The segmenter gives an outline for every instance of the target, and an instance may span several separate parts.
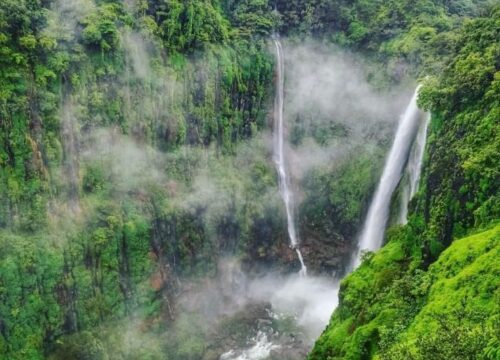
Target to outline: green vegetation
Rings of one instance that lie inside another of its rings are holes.
[[[415,74],[423,73],[427,75],[439,72],[444,62],[452,54],[460,26],[470,17],[475,17],[484,13],[491,2],[487,0],[434,1],[426,0],[393,0],[385,1],[357,0],[353,1],[347,0],[278,0],[277,5],[282,15],[281,26],[283,32],[303,37],[309,35],[319,36],[343,47],[356,50],[383,62],[385,66],[377,71],[384,71],[392,80],[401,79],[409,72]],[[377,81],[384,81],[375,72],[371,75],[377,77]]]
[[[376,184],[374,180],[378,178],[382,157],[374,152],[367,152],[363,149],[359,149],[354,159],[347,161],[341,161],[342,165],[333,170],[321,168],[311,172],[301,186],[306,190],[306,197],[301,206],[301,218],[302,228],[306,231],[312,231],[319,234],[323,237],[329,239],[345,240],[354,238],[361,224],[361,219],[370,199],[369,195],[373,192]],[[379,162],[375,161],[378,157]]]
[[[34,230],[44,226],[44,210],[47,204],[47,194],[69,186],[73,197],[78,190],[76,185],[79,137],[99,126],[116,126],[123,132],[145,140],[161,149],[173,149],[185,144],[200,145],[216,143],[223,153],[232,153],[237,141],[248,138],[264,125],[265,109],[271,88],[272,62],[262,40],[249,41],[238,37],[229,40],[228,25],[217,5],[207,1],[180,2],[170,1],[168,5],[141,3],[130,10],[120,2],[111,2],[64,5],[60,11],[47,9],[37,2],[5,1],[0,9],[0,43],[2,47],[1,140],[0,161],[2,165],[0,176],[4,185],[0,189],[0,224],[26,230]],[[53,186],[56,169],[62,163],[72,179],[69,184],[60,183],[57,189]],[[182,26],[177,30],[171,24]]]
[[[273,17],[254,30],[249,14],[255,8],[240,6],[235,14],[217,1],[55,1],[7,0],[0,3],[0,357],[9,359],[66,358],[104,358],[120,345],[111,325],[135,316],[145,322],[144,331],[164,331],[173,319],[177,279],[215,274],[218,258],[228,252],[245,255],[247,246],[256,238],[269,245],[281,232],[281,211],[266,191],[276,186],[272,167],[266,162],[264,145],[249,140],[264,127],[272,90],[273,60],[263,36],[271,30]],[[153,356],[164,353],[164,348],[152,346],[136,356]],[[172,351],[191,352],[188,342],[180,339]],[[256,224],[267,224],[269,232],[263,237]],[[100,328],[107,336],[98,338],[94,331]],[[247,194],[243,204],[238,194]]]
[[[1,0],[0,5],[0,359],[196,359],[208,353],[207,340],[214,332],[198,314],[184,313],[176,307],[182,281],[216,276],[219,259],[235,255],[249,268],[260,265],[292,268],[275,255],[287,247],[286,228],[268,145],[259,132],[268,128],[273,92],[273,57],[267,39],[278,32],[296,42],[309,36],[370,57],[369,80],[379,88],[427,74],[419,102],[433,113],[422,183],[418,196],[411,201],[409,225],[389,230],[387,245],[378,254],[366,254],[364,264],[342,283],[341,304],[311,354],[310,359],[396,359],[467,358],[496,359],[499,355],[498,265],[499,171],[499,8],[481,0],[442,1],[248,0]],[[299,232],[349,251],[375,184],[384,153],[371,142],[354,150],[333,166],[316,167],[305,175],[300,185],[304,196],[299,212]],[[309,134],[298,125],[291,130],[291,142],[297,146],[309,136],[321,147],[350,134],[342,126],[314,127]],[[285,333],[297,330],[287,317],[273,326]],[[235,319],[226,320],[222,335],[244,326]],[[325,116],[307,108],[305,117]]]
[[[334,314],[330,324],[315,346],[309,358],[342,359],[356,359],[376,357],[382,359],[450,359],[495,359],[498,355],[498,302],[499,298],[498,283],[500,268],[495,260],[500,253],[500,226],[454,242],[426,272],[406,261],[404,247],[407,240],[404,229],[399,229],[391,234],[389,243],[377,254],[365,256],[362,266],[342,282],[341,305]]]

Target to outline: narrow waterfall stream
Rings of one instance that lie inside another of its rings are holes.
[[[284,59],[282,46],[280,40],[275,37],[274,42],[276,50],[277,64],[277,68],[276,91],[274,109],[274,127],[273,136],[274,160],[279,177],[280,193],[284,203],[286,212],[288,233],[290,241],[290,245],[297,253],[301,266],[300,275],[306,275],[307,271],[302,255],[298,246],[299,243],[296,232],[294,218],[294,212],[293,195],[290,186],[286,165],[284,146]]]
[[[415,91],[410,102],[400,120],[396,133],[392,147],[386,161],[376,192],[370,205],[367,217],[359,241],[357,253],[354,259],[354,268],[360,264],[362,250],[368,250],[373,251],[378,249],[382,244],[385,230],[388,219],[392,195],[398,184],[401,178],[404,166],[407,161],[411,146],[415,138],[418,128],[420,116],[421,112],[417,106],[417,100],[420,87],[419,85]]]
[[[398,223],[403,224],[407,224],[408,206],[409,202],[417,192],[420,177],[426,142],[427,129],[430,119],[430,114],[426,114],[419,127],[418,132],[411,151],[405,171],[408,176],[408,183],[404,186],[402,195],[398,219]]]

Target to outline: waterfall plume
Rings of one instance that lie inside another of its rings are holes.
[[[369,208],[367,216],[358,245],[358,251],[354,260],[354,267],[359,266],[362,250],[375,251],[382,245],[385,229],[388,220],[391,197],[398,184],[401,178],[404,165],[407,161],[411,146],[415,138],[421,116],[421,112],[417,106],[417,100],[420,87],[418,86],[415,91],[413,96],[405,111],[401,117],[399,123],[391,149],[385,163],[384,169],[375,193]]]

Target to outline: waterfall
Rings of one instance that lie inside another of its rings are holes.
[[[354,263],[354,267],[358,266],[360,262],[361,250],[368,250],[373,251],[378,249],[382,244],[386,225],[388,218],[391,199],[393,193],[401,178],[404,165],[407,161],[409,152],[417,131],[421,111],[417,108],[417,99],[420,86],[418,86],[404,113],[400,119],[392,147],[386,161],[381,178],[374,196],[370,205],[368,213],[358,245],[358,251]]]
[[[279,178],[280,193],[284,203],[287,217],[287,226],[290,245],[297,253],[301,266],[300,274],[305,275],[307,270],[302,255],[298,246],[298,239],[296,233],[294,218],[293,195],[290,189],[290,185],[286,167],[285,153],[284,148],[284,118],[283,114],[284,104],[284,59],[282,46],[279,40],[275,38],[274,43],[276,50],[277,68],[276,91],[274,109],[274,126],[273,137],[274,159]]]
[[[408,183],[403,187],[402,192],[399,216],[398,219],[398,223],[403,224],[407,224],[408,204],[409,202],[417,192],[422,165],[426,141],[427,129],[430,119],[430,115],[429,113],[425,115],[425,120],[420,125],[418,131],[406,168],[406,173],[408,176]]]

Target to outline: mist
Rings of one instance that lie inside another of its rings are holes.
[[[305,277],[298,274],[289,274],[269,273],[263,277],[256,277],[242,271],[239,261],[234,258],[228,258],[219,263],[217,276],[203,284],[197,284],[195,290],[188,291],[178,299],[184,313],[194,313],[202,315],[204,326],[217,329],[228,326],[233,321],[246,324],[243,336],[247,339],[238,345],[231,342],[222,343],[220,359],[259,359],[266,358],[273,352],[283,354],[284,358],[292,359],[299,358],[307,352],[326,325],[337,303],[338,283],[334,278],[313,276]],[[192,288],[193,284],[187,283],[185,287]]]
[[[337,295],[338,293],[338,285],[335,279],[320,276],[306,277],[295,274],[288,276],[277,276],[269,275],[263,278],[252,281],[249,287],[253,297],[262,301],[269,300],[273,306],[273,310],[279,315],[288,314],[294,314],[297,320],[298,325],[302,327],[305,331],[305,340],[312,344],[322,331],[328,322],[334,309],[338,303]]]
[[[297,263],[295,253],[287,247],[284,210],[279,195],[277,178],[272,161],[273,150],[271,129],[265,129],[235,146],[231,154],[222,154],[216,145],[204,146],[189,145],[189,131],[185,142],[174,149],[163,149],[158,144],[164,138],[175,139],[185,128],[186,114],[180,110],[190,88],[213,86],[202,61],[186,59],[185,67],[196,74],[181,73],[175,76],[169,71],[161,70],[157,64],[168,60],[160,46],[149,40],[147,35],[129,29],[120,34],[126,72],[122,77],[97,89],[77,88],[63,108],[63,145],[69,160],[64,182],[72,184],[74,194],[90,191],[83,188],[85,176],[96,168],[101,170],[105,188],[91,191],[110,193],[114,199],[135,201],[141,209],[147,208],[147,202],[161,194],[161,209],[155,214],[145,211],[147,218],[185,212],[203,224],[202,240],[212,248],[207,256],[216,267],[197,280],[178,274],[172,274],[174,308],[170,311],[175,320],[161,320],[168,329],[164,332],[149,328],[141,305],[131,314],[126,326],[109,323],[104,326],[108,345],[136,353],[144,346],[158,349],[159,355],[170,342],[177,357],[182,351],[183,343],[193,340],[201,351],[210,351],[223,359],[252,359],[251,354],[256,351],[265,357],[279,348],[282,353],[305,354],[323,330],[337,304],[338,278],[313,273],[306,278],[290,271]],[[359,57],[311,41],[300,45],[285,42],[285,146],[298,209],[303,196],[301,181],[315,169],[325,169],[332,174],[359,152],[372,152],[387,145],[402,107],[411,95],[409,91],[393,90],[389,93],[381,92],[366,80],[367,63],[360,61]],[[78,26],[93,9],[92,2],[81,1],[77,5],[63,0],[57,12],[60,30],[76,34]],[[115,124],[102,112],[90,115],[81,111],[86,102],[101,104],[108,100],[108,91],[117,88],[125,112],[123,124]],[[222,236],[219,231],[227,217],[237,224],[237,237],[227,240],[235,244],[230,251],[221,251]],[[269,226],[267,241],[254,249],[245,248],[259,226]],[[243,251],[268,252],[258,270],[247,264],[254,259],[243,256]],[[246,325],[237,335],[227,334],[227,339],[220,339],[216,332],[240,322]],[[92,202],[86,202],[78,220],[80,225],[96,214]],[[64,216],[65,205],[54,200],[52,212],[55,218]],[[89,118],[97,119],[99,126],[86,126]],[[147,281],[140,286],[147,287]]]
[[[453,238],[478,238],[477,255],[494,232],[496,190],[495,145],[488,139],[498,105],[490,95],[496,91],[496,32],[491,30],[499,12],[490,0],[449,2],[345,2],[339,6],[334,1],[197,0],[0,0],[0,358],[127,360],[294,360],[365,356],[395,357],[408,350],[418,357],[423,351],[411,341],[426,335],[421,315],[449,304],[432,298],[435,275],[454,251]],[[394,302],[406,305],[383,320],[367,316]],[[477,282],[474,295],[493,311],[483,299],[489,288]],[[422,273],[407,264],[422,264]],[[461,293],[448,288],[453,298]]]
[[[392,132],[401,110],[411,97],[412,88],[393,88],[388,91],[382,91],[366,79],[372,65],[357,54],[348,53],[333,46],[307,41],[298,45],[285,43],[286,81],[286,115],[289,124],[293,124],[296,118],[300,117],[300,125],[309,133],[315,128],[326,128],[336,125],[344,128],[344,133],[347,132],[350,140],[361,140],[360,138],[374,135],[381,138]]]
[[[278,212],[282,212],[276,180],[272,168],[272,147],[270,134],[265,132],[239,144],[231,158],[219,155],[215,147],[203,149],[184,145],[172,152],[163,153],[132,136],[122,134],[118,128],[97,128],[88,132],[84,140],[83,163],[99,163],[104,167],[114,190],[121,193],[142,192],[151,187],[164,189],[170,202],[173,206],[203,218],[207,236],[217,242],[216,225],[220,219],[235,209],[253,208],[271,204]],[[352,56],[337,49],[329,50],[314,44],[285,47],[287,72],[285,115],[288,123],[288,138],[286,144],[295,191],[300,195],[300,180],[313,169],[325,167],[332,171],[349,160],[360,147],[369,152],[389,139],[402,106],[407,98],[407,92],[381,93],[366,81],[364,64],[354,61]],[[222,319],[233,316],[252,303],[270,302],[273,316],[279,317],[291,315],[302,333],[301,339],[309,345],[321,333],[337,303],[338,281],[334,278],[315,276],[304,278],[294,274],[273,273],[260,277],[244,272],[237,257],[231,257],[219,262],[216,278],[204,278],[203,283],[182,280],[176,302],[181,314],[194,314],[215,327]],[[132,33],[122,36],[134,76],[145,81],[151,76],[149,49],[141,36]],[[257,193],[258,198],[248,198],[253,166],[261,164],[270,171],[270,178]],[[294,126],[300,126],[303,133],[302,139],[294,144],[290,138]],[[335,128],[324,141],[318,140],[314,133]],[[259,338],[257,331],[252,339]]]
[[[305,40],[299,44],[284,40],[285,74],[285,131],[287,140],[285,144],[293,186],[300,204],[302,194],[300,183],[308,173],[316,169],[323,168],[333,172],[362,153],[375,155],[378,151],[387,149],[394,133],[399,116],[412,95],[413,88],[405,84],[386,90],[381,90],[368,80],[368,74],[376,70],[376,66],[357,54],[348,53],[332,45],[327,45],[310,40]]]
[[[46,33],[65,41],[74,41],[77,31],[78,24],[82,22],[96,7],[94,1],[90,0],[57,0],[53,4],[49,18],[48,26],[45,30]]]

